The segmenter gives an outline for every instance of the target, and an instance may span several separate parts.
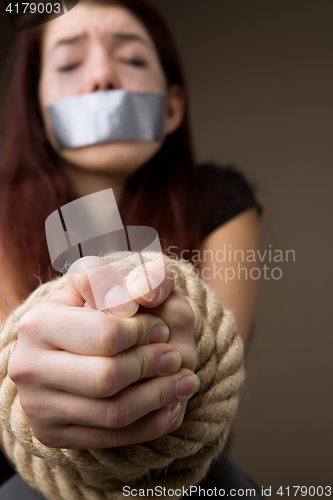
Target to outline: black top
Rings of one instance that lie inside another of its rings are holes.
[[[259,213],[262,213],[262,208],[254,195],[254,191],[243,175],[235,170],[233,166],[221,167],[209,164],[204,164],[197,167],[197,178],[204,210],[202,223],[201,236],[201,241],[215,230],[239,214],[250,208],[256,207]]]
[[[204,164],[197,167],[197,178],[199,185],[204,209],[202,222],[201,239],[202,240],[215,230],[233,218],[249,208],[256,207],[261,214],[262,208],[256,199],[253,190],[242,174],[238,172],[231,166],[225,167],[220,167],[209,164]],[[0,451],[0,485],[9,478],[13,473]]]

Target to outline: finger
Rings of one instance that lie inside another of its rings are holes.
[[[126,284],[128,292],[140,305],[151,308],[159,305],[169,296],[174,284],[174,278],[173,273],[164,262],[152,261],[147,263],[143,266],[139,266],[129,273],[129,274],[126,278]]]
[[[68,393],[55,391],[52,397],[45,398],[41,397],[36,420],[47,426],[73,424],[78,425],[117,429],[126,427],[147,414],[163,407],[187,401],[199,387],[199,378],[189,370],[181,369],[176,374],[165,377],[158,377],[144,381],[131,387],[126,388],[110,398],[92,399],[74,395]],[[29,418],[29,407],[24,407],[24,398],[20,398],[24,409]],[[36,414],[36,406],[33,413]]]
[[[171,291],[168,299],[154,309],[154,314],[163,320],[168,326],[170,330],[170,335],[168,343],[181,353],[183,361],[181,365],[194,371],[198,360],[198,352],[195,341],[194,334],[194,324],[195,320],[194,313],[192,308],[180,287],[174,286]],[[141,307],[140,311],[149,313],[150,309]]]
[[[126,288],[126,282],[124,277],[117,269],[102,258],[93,256],[79,259],[70,267],[66,276],[66,287],[68,291],[87,302],[92,307],[99,310],[105,310],[116,315],[123,317],[131,317],[138,311],[138,304],[129,294]]]
[[[181,355],[168,344],[161,343],[134,347],[115,356],[111,357],[87,356],[78,355],[63,351],[46,351],[43,356],[43,360],[39,362],[38,370],[35,374],[36,381],[43,379],[43,386],[93,398],[99,398],[110,397],[131,384],[146,378],[169,375],[178,371],[181,365]]]
[[[94,427],[70,425],[62,427],[50,434],[41,427],[33,430],[35,436],[44,444],[50,447],[60,448],[81,449],[95,449],[110,448],[129,445],[151,441],[165,434],[180,416],[180,412],[182,412],[181,421],[185,412],[180,404],[175,406],[169,406],[152,412],[138,420],[129,426],[122,429],[106,429]]]
[[[139,313],[130,318],[122,318],[109,314],[105,314],[92,308],[72,307],[64,307],[63,303],[52,300],[44,304],[43,311],[44,318],[42,330],[39,334],[39,344],[47,348],[55,348],[77,354],[96,356],[113,356],[136,345],[167,342],[169,337],[169,329],[163,320],[151,314],[145,313]],[[39,308],[37,308],[20,321],[20,328],[19,332],[20,338],[24,338],[24,321],[29,322],[29,328],[26,334],[27,339],[31,339],[31,331],[36,323],[35,331],[37,331],[40,315]],[[48,309],[53,316],[53,322],[44,320],[48,314]]]

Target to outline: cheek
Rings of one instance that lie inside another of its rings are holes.
[[[57,98],[56,95],[54,82],[54,78],[52,78],[49,71],[44,70],[41,75],[39,83],[39,88],[38,88],[40,107],[45,108],[53,102]]]
[[[45,107],[46,107],[63,98],[78,94],[80,93],[80,89],[82,84],[83,75],[79,73],[68,79],[68,75],[64,75],[61,77],[55,74],[47,74],[41,77],[39,88],[39,92],[40,104]]]
[[[39,103],[44,125],[48,139],[54,149],[58,152],[58,147],[56,139],[54,135],[52,126],[49,114],[47,108],[56,101],[65,97],[75,94],[75,92],[71,92],[65,85],[61,86],[53,76],[47,73],[46,73],[41,75],[38,89]]]
[[[135,74],[134,77],[129,71],[127,72],[123,71],[121,75],[120,74],[121,87],[128,91],[135,92],[144,92],[160,94],[165,94],[166,90],[164,82],[162,78],[159,74],[153,73],[148,73],[144,72]]]

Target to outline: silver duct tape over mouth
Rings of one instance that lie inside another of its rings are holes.
[[[164,121],[164,96],[156,94],[133,93],[122,90],[110,90],[108,91],[99,91],[86,94],[76,95],[57,101],[47,108],[49,113],[54,134],[60,149],[69,149],[109,142],[140,141],[158,141],[162,137]]]

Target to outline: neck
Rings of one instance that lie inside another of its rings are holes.
[[[119,174],[119,172],[115,173],[105,172],[97,172],[89,170],[85,170],[66,163],[63,163],[62,167],[69,178],[74,189],[75,194],[79,198],[106,189],[112,188],[118,206],[128,177]]]

